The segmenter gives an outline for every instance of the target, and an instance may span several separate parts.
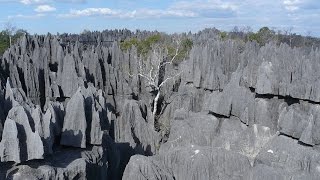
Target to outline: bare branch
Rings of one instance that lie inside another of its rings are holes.
[[[179,72],[179,73],[174,76],[170,77],[169,77],[162,82],[159,86],[160,89],[167,81],[168,81],[175,78],[175,77],[179,76],[182,72]]]
[[[152,66],[149,73],[149,76],[152,80],[153,78],[152,77],[152,73],[154,69],[154,67]]]
[[[160,67],[162,67],[166,65],[167,64],[172,64],[176,57],[178,56],[180,48],[181,42],[180,38],[179,40],[176,40],[177,46],[175,53],[173,57],[170,61],[162,63]]]

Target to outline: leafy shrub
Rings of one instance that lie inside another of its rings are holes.
[[[226,39],[228,34],[226,33],[228,32],[222,31],[219,33],[221,39],[224,40]]]
[[[122,50],[128,50],[133,46],[135,46],[137,48],[138,54],[146,55],[152,48],[152,45],[160,41],[161,37],[160,34],[156,34],[158,35],[153,35],[145,39],[141,40],[137,39],[138,38],[133,38],[126,40],[123,42],[121,42],[120,46]]]
[[[5,51],[5,50],[9,48],[10,45],[9,32],[5,30],[4,30],[0,32],[0,55],[2,55]],[[12,37],[12,43],[14,44],[22,35],[27,34],[27,31],[22,29],[20,29],[15,32],[15,33]]]
[[[193,44],[193,41],[187,38],[182,40],[180,46],[178,50],[177,56],[175,57],[174,64],[178,64],[186,58],[187,58],[189,52],[192,48]],[[167,46],[168,52],[168,56],[171,60],[173,58],[176,52],[176,47],[172,46],[174,45],[169,45]]]
[[[156,34],[148,37],[145,39],[140,40],[136,38],[134,38],[128,39],[120,43],[120,48],[125,51],[129,50],[132,46],[136,47],[137,49],[138,54],[143,56],[147,55],[152,48],[153,45],[159,43],[161,48],[166,49],[168,54],[168,58],[172,59],[175,55],[177,47],[177,46],[178,45],[173,42],[169,41],[162,37],[161,36],[160,34]],[[182,39],[179,45],[178,49],[178,53],[176,57],[175,56],[174,64],[177,64],[187,57],[187,56],[193,45],[193,43],[191,39],[185,38],[186,39]]]

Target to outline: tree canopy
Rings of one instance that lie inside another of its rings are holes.
[[[5,50],[9,48],[10,44],[10,32],[7,30],[2,30],[0,33],[0,55],[2,55],[5,51]],[[15,43],[19,38],[25,34],[29,33],[27,31],[22,29],[19,29],[13,33],[11,39],[12,37],[12,43]]]
[[[178,46],[180,47],[175,47],[176,45],[177,44],[167,38],[160,35],[161,34],[156,34],[143,39],[131,38],[121,42],[120,46],[122,50],[128,50],[133,46],[137,48],[137,50],[138,54],[143,56],[147,54],[148,52],[152,50],[153,45],[157,44],[167,51],[167,55],[171,60],[175,54],[176,49],[178,49],[178,52],[175,58],[174,64],[175,63],[177,63],[185,58],[191,49],[193,45],[193,41],[191,39],[185,38],[179,38],[178,42],[179,40]]]

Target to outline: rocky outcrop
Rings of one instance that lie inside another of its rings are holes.
[[[80,91],[80,89],[78,89],[78,90],[72,97],[68,103],[66,109],[66,113],[62,131],[61,138],[61,144],[69,146],[85,148],[86,146],[86,135],[87,123],[85,113],[85,105],[84,98]]]
[[[159,82],[173,74],[178,73],[176,77],[161,87],[161,96],[157,107],[153,107],[156,94],[148,85],[146,78],[131,75],[138,73],[137,48],[122,50],[119,43],[123,40],[132,37],[143,38],[154,33],[122,31],[89,32],[79,35],[68,35],[24,36],[4,53],[1,59],[0,76],[0,179],[178,179],[319,179],[318,157],[319,153],[317,147],[320,142],[319,117],[319,49],[293,48],[285,44],[269,43],[261,47],[255,42],[243,42],[235,40],[220,40],[214,31],[205,31],[187,35],[195,44],[185,60],[179,64],[163,66]],[[152,55],[147,53],[146,60],[151,62]],[[159,110],[154,114],[152,113],[155,108]],[[165,35],[167,40],[172,37]]]
[[[43,144],[39,135],[38,131],[35,131],[34,128],[29,125],[34,124],[33,119],[29,118],[26,111],[22,106],[16,106],[11,109],[8,114],[7,118],[9,121],[5,127],[3,131],[7,133],[1,142],[2,150],[1,157],[2,161],[13,161],[18,162],[30,160],[35,159],[42,159],[44,154]],[[10,157],[7,157],[8,152]],[[14,147],[15,149],[10,149]]]
[[[8,119],[5,121],[3,134],[2,140],[0,144],[0,153],[1,161],[4,162],[12,161],[16,162],[20,162],[20,152],[18,135],[18,131],[16,123],[12,120],[10,119]]]
[[[316,147],[318,142],[317,124],[318,108],[317,91],[313,84],[317,81],[314,77],[320,76],[313,69],[312,64],[317,62],[315,56],[318,52],[312,51],[307,53],[301,49],[293,49],[284,44],[279,46],[270,43],[260,48],[254,43],[243,44],[232,41],[209,42],[205,45],[196,45],[190,53],[190,58],[181,64],[180,68],[184,73],[178,92],[178,98],[172,100],[164,113],[163,122],[166,117],[173,117],[169,122],[170,132],[166,143],[162,144],[158,156],[146,158],[135,157],[131,159],[124,173],[124,177],[129,179],[129,174],[136,172],[137,176],[158,177],[164,174],[170,178],[185,179],[191,177],[195,179],[215,179],[214,175],[203,177],[197,174],[205,174],[204,169],[211,166],[202,166],[207,160],[202,160],[201,168],[191,174],[193,169],[199,166],[194,163],[188,166],[189,171],[184,173],[188,176],[178,176],[174,173],[175,166],[163,166],[168,160],[185,161],[189,155],[159,161],[160,157],[179,149],[186,149],[195,147],[213,149],[218,148],[235,153],[246,158],[250,162],[246,169],[251,173],[245,173],[235,179],[268,179],[273,177],[277,179],[286,179],[290,177],[294,179],[317,179],[318,175],[316,171],[306,171],[302,174],[298,172],[295,166],[300,163],[308,165],[312,162],[305,162],[297,156],[297,152],[283,149],[278,151],[285,153],[283,157],[285,163],[291,162],[290,158],[296,158],[292,164],[283,164],[274,166],[279,162],[269,162],[271,154],[282,163],[281,158],[272,147],[276,149],[282,147],[298,150],[299,149]],[[231,179],[234,177],[226,176],[226,171],[219,179]],[[281,145],[274,144],[277,140],[281,138]],[[320,153],[315,149],[314,154]],[[301,60],[308,57],[308,61]],[[238,159],[233,162],[242,162]],[[260,172],[265,168],[266,172]],[[178,167],[184,166],[179,163]],[[261,156],[267,158],[262,160]],[[198,112],[195,114],[189,111]]]
[[[145,156],[140,155],[136,155],[131,157],[129,163],[126,168],[125,173],[123,176],[123,179],[130,179],[134,177],[136,179],[160,179],[173,180],[175,179],[171,171],[161,162],[157,161],[157,160],[152,158],[148,158]]]
[[[132,100],[128,100],[124,102],[122,113],[123,112],[121,116],[117,122],[115,135],[116,142],[124,143],[124,142],[128,143],[130,147],[134,152],[134,154],[152,155],[156,153],[159,149],[159,134],[155,131],[153,126],[148,123],[152,117],[151,117],[151,112],[147,112],[143,111],[143,104],[139,105],[136,101]]]
[[[35,162],[31,161],[21,165],[16,166],[8,173],[6,178],[11,179],[19,180],[26,179],[87,179],[91,178],[98,179],[104,179],[108,176],[107,171],[108,168],[107,155],[103,153],[102,147],[97,147],[95,146],[83,151],[76,149],[63,150],[55,154],[51,157],[42,162]]]
[[[266,175],[280,179],[285,179],[289,178],[294,179],[318,179],[320,176],[318,168],[319,166],[318,161],[319,155],[318,151],[310,147],[299,144],[297,140],[284,136],[278,136],[274,138],[269,142],[265,145],[259,154],[256,158],[255,162],[255,166],[252,170],[252,173],[248,174],[251,179],[257,179],[261,178],[263,179],[267,179]],[[266,171],[262,173],[261,168],[265,167]]]
[[[159,179],[219,179],[244,179],[244,176],[251,166],[247,158],[237,153],[217,148],[203,148],[196,146],[195,147],[176,149],[161,155],[147,159],[137,155],[132,157],[124,173],[123,179],[143,179],[142,176],[146,179],[154,178]]]

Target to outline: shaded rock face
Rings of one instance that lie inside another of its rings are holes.
[[[319,106],[320,102],[319,87],[319,51],[292,48],[284,44],[278,45],[270,43],[262,47],[253,42],[243,43],[236,41],[220,41],[207,32],[187,36],[194,41],[194,45],[187,58],[177,66],[165,66],[162,70],[164,79],[175,72],[180,73],[179,77],[163,85],[157,115],[152,114],[155,94],[151,92],[146,79],[138,76],[129,76],[138,72],[137,53],[135,48],[123,52],[118,44],[121,40],[132,37],[146,38],[152,32],[139,32],[133,33],[125,30],[89,33],[80,35],[42,36],[23,36],[20,41],[5,52],[1,60],[0,73],[0,179],[203,179],[319,179],[319,154],[320,134]]]
[[[0,151],[1,161],[9,161],[20,162],[20,150],[19,145],[18,132],[17,127],[15,121],[11,120],[12,119],[7,119],[5,123],[4,128],[2,140],[0,146],[1,147]]]
[[[66,107],[66,113],[61,136],[61,140],[60,144],[70,146],[84,148],[86,147],[86,133],[87,125],[85,113],[85,103],[84,98],[79,89],[72,97],[68,103]]]
[[[141,110],[143,105],[139,105],[136,101],[129,100],[124,102],[123,108],[122,112],[127,112],[122,114],[120,118],[117,122],[116,134],[116,138],[117,142],[128,142],[135,152],[135,154],[139,154],[150,155],[156,154],[157,150],[157,146],[159,143],[159,137],[158,132],[154,131],[154,127],[147,123],[150,121],[150,114],[144,117],[143,116]]]
[[[179,96],[171,101],[163,116],[169,117],[170,131],[168,139],[161,145],[159,153],[152,157],[132,156],[126,168],[123,179],[143,179],[147,178],[163,179],[319,179],[319,173],[317,169],[318,143],[318,114],[319,102],[317,98],[317,78],[320,74],[311,66],[318,67],[317,51],[306,52],[301,49],[292,49],[284,44],[277,46],[271,43],[259,48],[253,42],[243,45],[230,41],[216,41],[201,45],[195,45],[190,53],[190,58],[182,63],[180,67],[184,72],[178,92]],[[219,159],[223,153],[230,153],[227,158]],[[204,159],[197,161],[196,155],[203,155]],[[223,172],[224,168],[228,169],[228,172]],[[171,166],[170,162],[178,163]],[[214,164],[217,160],[220,164]],[[192,163],[188,164],[191,158]],[[173,153],[174,157],[169,155]]]

